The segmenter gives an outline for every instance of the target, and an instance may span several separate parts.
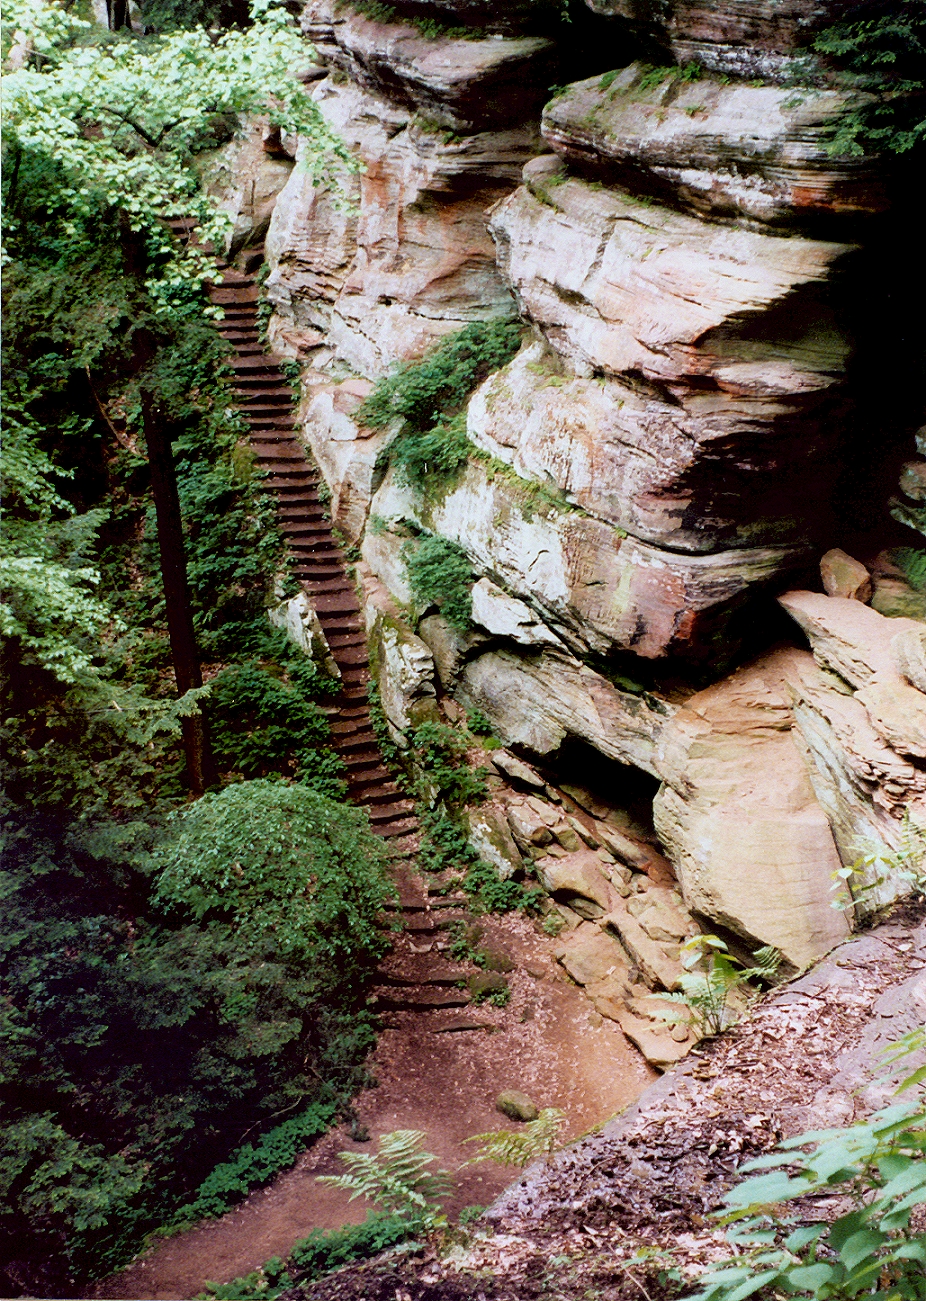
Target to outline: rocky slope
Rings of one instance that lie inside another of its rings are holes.
[[[491,753],[491,802],[471,813],[471,843],[502,872],[538,880],[560,912],[565,970],[661,1065],[686,1051],[646,1009],[649,991],[677,984],[679,945],[699,927],[779,948],[792,968],[803,968],[845,937],[852,924],[907,889],[900,855],[926,823],[926,603],[880,546],[917,542],[892,521],[872,479],[869,516],[881,522],[860,541],[862,564],[832,546],[852,532],[839,516],[838,465],[862,460],[859,423],[873,408],[864,294],[872,282],[871,252],[891,229],[891,179],[881,160],[833,155],[827,133],[856,99],[816,66],[804,92],[784,84],[807,66],[806,39],[842,9],[832,2],[590,0],[567,29],[558,4],[487,5],[478,0],[413,0],[389,6],[310,0],[301,18],[314,63],[303,73],[320,108],[364,163],[341,195],[311,186],[295,140],[244,143],[249,179],[226,194],[244,244],[267,222],[269,337],[302,366],[301,435],[330,487],[332,520],[361,556],[356,571],[386,719],[400,749],[417,723],[479,710],[504,747]],[[388,459],[398,428],[369,429],[356,414],[377,380],[469,322],[518,317],[525,325],[522,349],[475,390],[464,413],[470,455],[453,480],[418,489]],[[473,622],[465,633],[413,594],[402,553],[409,538],[425,534],[458,543],[472,567]],[[894,517],[915,526],[922,516],[924,461],[906,460]],[[833,908],[834,874],[863,858],[852,908]],[[881,433],[899,469],[912,431],[899,423]]]

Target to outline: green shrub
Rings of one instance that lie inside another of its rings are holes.
[[[875,95],[875,103],[847,112],[839,122],[830,147],[833,153],[855,155],[882,150],[903,155],[922,145],[926,135],[926,114],[923,107],[926,82],[926,5],[923,0],[893,0],[888,7],[875,0],[854,8],[851,17],[826,29],[814,39],[813,48],[842,70],[845,84]]]
[[[398,435],[380,455],[380,468],[391,462],[397,464],[402,479],[424,494],[444,488],[460,473],[472,451],[462,409],[470,394],[489,374],[507,363],[520,347],[521,327],[517,322],[474,322],[434,346],[420,361],[408,363],[380,381],[358,409],[356,420],[373,428],[386,428],[399,421]]]
[[[487,793],[485,778],[487,772],[485,768],[471,768],[466,758],[467,746],[466,738],[453,728],[445,724],[429,721],[414,729],[409,740],[416,765],[422,774],[423,782],[419,778],[419,797],[423,796],[425,787],[437,787],[433,798],[452,808],[460,808],[468,804],[482,801]]]
[[[744,1171],[762,1171],[736,1185],[726,1197],[725,1221],[737,1225],[726,1234],[737,1255],[701,1276],[694,1301],[736,1301],[756,1293],[838,1301],[875,1293],[901,1301],[922,1301],[926,1296],[926,1235],[911,1230],[911,1217],[926,1201],[926,1111],[896,1104],[848,1128],[803,1134],[780,1144],[776,1153],[745,1163]],[[835,1215],[814,1215],[814,1200],[822,1198],[832,1207],[836,1198],[845,1199]],[[798,1202],[791,1217],[782,1209]]]
[[[436,604],[449,623],[460,631],[467,631],[471,624],[473,575],[467,555],[459,544],[437,535],[427,535],[421,538],[411,539],[403,544],[401,555],[405,565],[410,586],[416,598],[426,605]]]
[[[526,886],[512,879],[502,880],[494,866],[474,856],[475,860],[468,867],[462,881],[463,887],[470,898],[474,911],[502,913],[512,911],[535,911],[544,897],[543,891],[538,887]]]
[[[155,901],[198,922],[212,918],[232,924],[243,943],[260,943],[269,936],[281,951],[310,956],[314,964],[332,965],[337,982],[377,961],[387,947],[377,923],[384,906],[392,896],[381,842],[371,833],[365,812],[336,803],[304,787],[259,779],[207,794],[188,808],[171,815],[176,834],[162,852],[163,865],[155,887]]]
[[[369,1258],[408,1239],[416,1230],[415,1223],[405,1216],[371,1213],[363,1223],[329,1231],[315,1230],[307,1237],[297,1242],[291,1251],[291,1258],[302,1280],[311,1281],[354,1260]]]
[[[324,1134],[335,1118],[338,1106],[331,1102],[319,1102],[265,1133],[255,1145],[243,1145],[229,1160],[216,1166],[200,1186],[194,1200],[183,1212],[183,1219],[196,1219],[219,1216],[257,1187],[263,1185],[279,1172],[291,1166],[312,1140]]]
[[[467,434],[465,414],[458,414],[434,426],[429,432],[423,433],[412,431],[401,432],[387,449],[387,457],[396,467],[400,479],[426,495],[433,495],[435,491],[453,482],[465,466],[473,449]]]
[[[460,408],[472,391],[493,371],[506,364],[520,348],[521,326],[517,321],[474,322],[438,343],[419,361],[405,364],[377,384],[356,413],[356,421],[378,429],[387,427],[398,419],[406,421],[414,431],[423,432]]]
[[[332,749],[328,719],[316,702],[338,688],[338,684],[318,673],[311,661],[288,660],[284,678],[277,665],[251,660],[225,669],[211,681],[205,712],[209,720],[216,759],[221,771],[237,773],[247,779],[286,773],[330,798],[343,798],[346,792],[343,763]]]

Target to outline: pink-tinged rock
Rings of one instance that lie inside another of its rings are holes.
[[[610,910],[613,899],[613,891],[601,870],[601,861],[592,851],[580,849],[563,857],[538,859],[535,865],[539,877],[548,893],[568,903],[572,895],[590,901],[598,907],[599,915]]]
[[[891,650],[895,666],[902,677],[921,692],[926,694],[926,624],[918,628],[906,628],[895,634],[891,641]]]
[[[364,90],[327,79],[313,88],[313,97],[328,124],[343,138],[365,166],[362,175],[345,178],[349,209],[328,186],[314,186],[311,170],[297,165],[277,202],[266,244],[270,269],[266,290],[276,309],[270,332],[277,338],[292,330],[319,329],[326,331],[328,346],[357,373],[376,380],[397,362],[419,357],[427,348],[468,321],[512,315],[515,303],[496,266],[494,245],[486,229],[487,211],[516,185],[525,161],[538,149],[537,123],[454,138],[436,127],[427,131],[412,113]],[[323,349],[317,365],[331,360],[331,353]]]
[[[808,637],[815,657],[820,664],[838,674],[854,688],[866,687],[877,678],[895,677],[897,671],[891,645],[893,638],[906,628],[921,630],[922,625],[913,620],[888,618],[855,600],[804,591],[791,591],[779,597],[779,603],[796,621]]]
[[[870,575],[866,567],[838,547],[826,552],[821,559],[820,566],[821,578],[827,596],[844,598],[866,603],[871,599],[872,587]]]
[[[891,867],[892,856],[904,847],[904,816],[909,817],[915,826],[926,828],[926,775],[920,765],[894,750],[886,736],[888,718],[878,714],[877,699],[866,699],[869,686],[854,695],[836,675],[818,665],[809,653],[794,651],[786,664],[786,677],[796,725],[795,737],[800,741],[819,804],[827,815],[844,864],[861,868],[855,881],[866,888],[856,891],[856,910],[863,916],[910,892],[910,883]],[[908,685],[910,696],[921,694]]]
[[[530,605],[556,634],[563,648],[604,652],[619,647],[651,659],[673,652],[694,659],[711,657],[735,609],[754,590],[800,562],[801,549],[785,547],[757,547],[695,555],[668,551],[617,533],[612,527],[537,495],[531,483],[494,472],[476,459],[461,473],[455,486],[440,498],[426,501],[389,470],[370,508],[383,519],[404,520],[459,543],[469,555],[476,571],[488,574],[512,596]]]
[[[876,163],[871,158],[833,155],[829,147],[835,121],[871,98],[834,90],[797,93],[792,88],[725,83],[705,76],[696,81],[679,81],[668,72],[658,85],[647,85],[648,65],[632,64],[616,76],[596,77],[573,84],[544,107],[542,135],[558,153],[630,188],[660,192],[698,213],[747,219],[751,222],[792,225],[804,219],[881,212],[888,202]]]
[[[546,170],[532,193],[533,162],[524,170],[527,182],[493,212],[490,227],[497,242],[500,266],[528,314],[578,374],[637,375],[668,388],[674,398],[703,410],[706,400],[713,409],[740,396],[771,403],[799,402],[806,410],[815,396],[835,387],[848,355],[848,343],[819,305],[820,288],[853,247],[836,242],[775,236],[710,223],[569,177],[553,186]],[[766,313],[766,329],[757,332],[754,321]]]
[[[774,945],[794,966],[805,967],[845,937],[849,928],[843,914],[833,908],[833,874],[842,866],[826,814],[819,804],[800,749],[792,735],[793,720],[784,675],[788,652],[766,656],[686,701],[664,730],[658,761],[664,784],[654,804],[655,826],[676,869],[687,907],[756,943]]]

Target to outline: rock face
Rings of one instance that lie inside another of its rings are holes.
[[[679,64],[694,63],[719,74],[751,80],[786,81],[808,62],[807,49],[812,33],[845,16],[846,0],[661,0],[653,5],[649,0],[585,0],[594,12],[631,20],[665,44]]]
[[[358,374],[375,379],[397,361],[420,355],[432,342],[469,320],[511,314],[514,303],[496,268],[493,244],[486,230],[486,211],[512,186],[524,163],[538,149],[537,126],[532,122],[495,132],[479,132],[457,139],[433,123],[415,117],[409,108],[372,96],[362,88],[326,80],[313,93],[325,117],[357,153],[366,168],[361,176],[348,181],[348,197],[358,205],[355,213],[345,210],[326,189],[313,189],[309,175],[297,167],[279,199],[268,238],[268,295],[276,307],[275,336],[281,343],[324,366],[334,355]]]
[[[834,156],[827,147],[835,120],[861,100],[832,89],[797,96],[793,89],[714,79],[680,80],[668,70],[656,85],[646,65],[634,64],[622,71],[574,84],[544,107],[543,136],[560,155],[620,183],[652,189],[698,213],[724,217],[744,217],[756,223],[793,224],[838,215],[877,212],[887,202],[872,160]]]
[[[786,684],[792,651],[770,655],[689,699],[664,731],[659,763],[665,783],[655,803],[657,830],[677,867],[687,903],[700,914],[716,920],[742,936],[777,948],[795,967],[802,968],[845,937],[848,927],[845,917],[834,909],[834,874],[842,867],[828,820],[817,801],[802,754],[792,735],[793,722]]]
[[[924,600],[891,561],[834,549],[828,504],[853,399],[855,280],[865,238],[886,202],[878,161],[830,154],[827,132],[854,99],[825,79],[801,99],[787,85],[809,36],[845,10],[837,0],[588,0],[613,40],[588,57],[559,24],[559,1],[401,0],[392,11],[310,0],[302,24],[327,72],[310,90],[320,111],[363,164],[337,196],[298,165],[288,172],[266,237],[274,346],[303,362],[302,432],[331,490],[331,519],[357,549],[372,661],[390,731],[400,748],[421,721],[477,716],[499,744],[487,802],[467,812],[470,843],[501,875],[540,883],[562,933],[560,965],[654,1062],[669,1063],[691,1044],[650,1002],[678,982],[680,948],[697,924],[777,947],[798,968],[839,942],[855,918],[907,888],[898,856],[910,825],[926,825],[923,625],[902,617]],[[360,408],[376,382],[470,322],[519,317],[524,324],[522,349],[460,400],[456,468],[411,481],[390,452],[403,427],[367,428]],[[470,565],[471,623],[463,630],[415,586],[405,561],[423,535],[444,537]],[[624,800],[653,801],[662,848],[612,815]],[[833,908],[835,873],[867,857],[852,907]],[[912,460],[900,480],[910,514],[926,492]],[[829,593],[778,593],[817,572]],[[550,97],[550,85],[570,65],[580,78]],[[705,686],[739,656],[743,667]],[[602,49],[620,65],[601,75]]]

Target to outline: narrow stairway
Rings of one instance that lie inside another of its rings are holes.
[[[432,897],[421,875],[407,862],[418,848],[419,825],[412,802],[400,791],[385,765],[372,724],[367,689],[371,680],[360,603],[319,494],[319,476],[296,436],[292,387],[279,362],[262,345],[257,309],[260,295],[256,276],[223,265],[221,282],[210,287],[210,299],[225,312],[218,329],[234,350],[231,360],[239,409],[247,422],[258,468],[267,471],[267,485],[276,498],[278,521],[295,564],[293,571],[316,612],[343,683],[330,719],[335,748],[345,764],[349,799],[367,810],[373,831],[389,843],[399,898],[390,916],[402,926],[379,972],[379,982],[371,994],[378,1011],[385,1014],[438,1013],[464,1007],[471,1000],[462,985],[460,965],[447,962],[442,953],[449,947],[448,923],[464,915],[465,897]]]
[[[365,636],[358,599],[320,497],[318,475],[296,437],[292,388],[277,360],[262,348],[257,313],[259,290],[255,276],[224,267],[222,283],[210,287],[210,299],[225,312],[218,329],[234,349],[235,395],[247,422],[258,468],[267,472],[267,485],[276,498],[278,520],[294,562],[294,573],[316,612],[343,682],[331,728],[335,746],[345,765],[349,799],[367,809],[374,832],[390,841],[397,854],[411,851],[418,824],[412,803],[399,790],[384,763],[371,720],[367,691],[370,679]]]

